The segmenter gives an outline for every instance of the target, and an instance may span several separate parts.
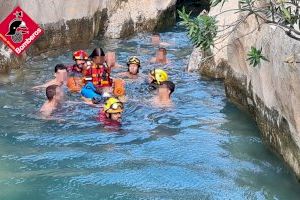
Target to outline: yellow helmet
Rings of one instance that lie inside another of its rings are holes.
[[[116,98],[110,97],[112,98],[107,99],[104,105],[104,109],[103,107],[104,112],[113,114],[114,113],[118,113],[123,112],[123,103],[119,100]]]
[[[137,64],[140,68],[140,60],[135,56],[131,56],[133,57],[130,57],[127,63],[128,67],[130,64]]]
[[[168,80],[168,76],[167,72],[163,71],[165,70],[159,69],[155,69],[150,71],[150,75],[154,80],[157,84],[162,84],[160,83]]]

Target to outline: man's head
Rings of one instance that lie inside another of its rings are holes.
[[[175,84],[173,82],[169,81],[165,81],[160,84],[162,85],[159,85],[158,90],[158,95],[161,97],[166,97],[170,98],[172,93],[174,92],[175,88]]]
[[[95,64],[103,64],[105,61],[105,54],[102,48],[95,48],[90,56],[89,56]]]
[[[85,51],[81,50],[77,50],[79,51],[75,51],[73,54],[73,59],[76,63],[77,65],[81,65],[85,64],[88,59],[88,55]]]
[[[57,101],[61,100],[62,96],[62,93],[60,87],[56,85],[51,85],[47,87],[46,90],[46,95],[48,100],[50,101],[54,101],[59,102]]]
[[[128,72],[133,75],[137,75],[139,72],[140,64],[140,60],[135,56],[131,56],[133,57],[130,57],[127,63],[128,68]]]
[[[154,45],[159,45],[160,41],[160,37],[159,33],[153,33],[151,38],[153,46]]]
[[[57,80],[57,81],[61,83],[66,81],[67,79],[67,67],[63,64],[57,64],[55,67],[55,76]]]
[[[82,73],[85,68],[86,70],[87,65],[86,60],[76,60],[75,62],[77,63],[73,66],[73,70],[77,71],[78,73]]]
[[[157,52],[156,56],[157,60],[162,60],[160,61],[166,60],[167,50],[166,49],[161,47],[161,48],[158,49]]]
[[[112,98],[107,99],[104,105],[104,106],[103,110],[107,118],[111,119],[111,120],[120,122],[121,120],[123,109],[123,103],[121,102],[116,98],[110,97]]]

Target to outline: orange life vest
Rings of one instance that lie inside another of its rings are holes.
[[[95,86],[104,87],[112,86],[112,79],[110,77],[110,71],[107,66],[105,62],[103,65],[99,65],[93,64],[91,68],[91,72],[92,82]]]
[[[113,94],[118,97],[120,96],[124,96],[126,92],[125,91],[125,81],[121,79],[114,79],[113,84]]]
[[[67,86],[71,92],[80,92],[81,89],[83,85],[83,82],[81,77],[69,77],[67,80]]]

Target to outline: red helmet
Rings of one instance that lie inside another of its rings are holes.
[[[85,51],[81,50],[77,50],[79,51],[75,51],[73,54],[73,60],[88,60],[88,55]]]

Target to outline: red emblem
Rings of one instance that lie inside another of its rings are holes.
[[[42,29],[19,7],[17,7],[1,22],[0,27],[0,39],[7,45],[18,55],[22,54],[34,41],[44,33],[43,29]]]

